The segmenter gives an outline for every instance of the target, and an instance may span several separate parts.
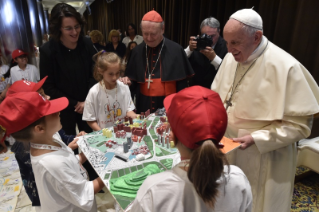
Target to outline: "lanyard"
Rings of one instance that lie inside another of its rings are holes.
[[[38,144],[32,143],[30,142],[31,147],[37,149],[55,150],[57,150],[55,151],[60,150],[70,153],[68,154],[71,154],[75,156],[72,150],[67,149],[69,148],[64,148],[50,145],[44,144]],[[89,180],[87,171],[82,165],[82,163],[81,165],[78,159],[77,160],[80,167],[80,171],[82,176],[86,179]],[[61,144],[57,141],[55,141],[55,142]]]
[[[30,143],[31,147],[35,149],[39,149],[52,150],[58,151],[59,150],[65,151],[71,154],[71,153],[68,149],[64,148],[51,145],[44,144],[40,144]],[[58,143],[60,142],[55,142]],[[73,152],[72,153],[73,155]]]

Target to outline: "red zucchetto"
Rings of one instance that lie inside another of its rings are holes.
[[[147,21],[156,22],[160,23],[164,21],[163,20],[160,14],[158,13],[154,10],[153,10],[149,12],[144,15],[142,21]]]

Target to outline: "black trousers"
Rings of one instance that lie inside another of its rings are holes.
[[[71,135],[76,135],[76,123],[78,126],[79,131],[84,131],[88,133],[92,132],[92,130],[87,123],[87,122],[82,120],[82,114],[80,114],[74,111],[74,108],[69,107],[62,111],[61,111],[60,115],[62,127],[66,134]],[[91,165],[87,160],[86,162],[82,164],[87,171],[89,175],[90,180],[95,180],[98,176],[95,171]],[[78,154],[78,150],[74,150],[74,154]]]

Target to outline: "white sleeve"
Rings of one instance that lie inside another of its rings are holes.
[[[193,52],[190,50],[189,46],[185,49],[184,50],[188,58],[190,57]]]
[[[124,37],[122,41],[122,44],[123,42],[126,46],[127,47],[128,46],[127,37]]]
[[[85,102],[83,113],[82,120],[87,121],[96,121],[97,119],[97,111],[95,111],[94,103],[95,105],[94,98],[94,94],[91,89],[88,94],[86,99]],[[93,86],[92,88],[94,88]]]
[[[128,103],[127,107],[127,111],[125,112],[133,111],[135,108],[135,106],[131,97],[131,94],[129,89],[127,85],[126,87],[126,93],[125,91],[126,98],[126,102]]]
[[[216,71],[220,65],[222,61],[222,59],[216,54],[215,58],[211,61],[211,63],[215,68]]]
[[[12,80],[11,76],[5,79],[5,81],[6,83],[12,85]]]
[[[48,185],[52,185],[48,189],[52,188],[58,194],[62,197],[67,201],[76,206],[86,211],[90,211],[93,206],[95,201],[94,196],[94,190],[93,181],[88,181],[83,177],[74,171],[74,168],[81,168],[79,167],[71,167],[64,163],[63,164],[59,163],[59,167],[52,168],[52,166],[49,167],[51,171],[47,170],[44,175],[42,179],[47,182]]]
[[[292,143],[294,143],[309,136],[310,135],[313,121],[313,116],[311,115],[309,116],[284,116],[282,120],[273,121],[270,125],[268,125],[261,129],[252,133],[251,134],[260,153],[264,153],[278,149],[286,146]]]
[[[41,81],[40,80],[40,76],[39,69],[35,66],[34,65],[35,74],[37,82]]]
[[[16,77],[15,76],[15,72],[14,68],[16,67],[12,67],[10,71],[11,84],[12,84],[16,81],[17,81]]]
[[[149,191],[145,194],[144,194],[143,198],[136,198],[133,203],[131,210],[133,212],[137,211],[142,212],[151,212],[153,208],[153,203],[152,192]]]

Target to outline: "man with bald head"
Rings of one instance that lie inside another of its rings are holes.
[[[140,25],[142,32],[144,42],[133,49],[130,59],[128,62],[125,74],[128,76],[122,79],[124,83],[131,84],[130,87],[131,91],[136,92],[136,103],[137,113],[144,112],[150,109],[151,112],[155,112],[159,108],[163,108],[163,101],[165,97],[180,90],[187,87],[187,77],[194,74],[183,48],[176,43],[164,37],[164,22],[161,16],[157,12],[153,10],[144,15]]]
[[[229,156],[230,163],[236,165],[243,170],[251,184],[253,196],[253,211],[268,212],[280,211],[281,212],[290,211],[296,165],[296,142],[309,136],[312,128],[313,115],[319,112],[319,90],[316,83],[305,67],[289,54],[272,43],[263,35],[263,29],[262,20],[258,13],[251,9],[242,9],[233,14],[225,25],[223,34],[229,52],[225,57],[212,84],[211,89],[219,93],[228,114],[228,124],[225,136],[233,139],[241,144],[241,148],[233,152]]]

